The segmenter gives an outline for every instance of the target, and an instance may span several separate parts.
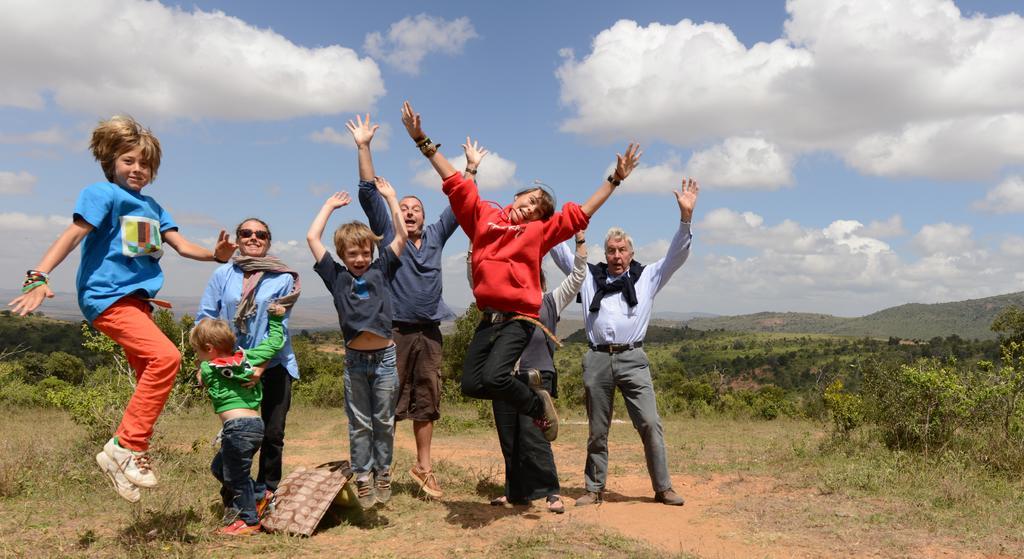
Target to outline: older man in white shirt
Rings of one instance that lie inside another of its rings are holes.
[[[643,442],[647,466],[657,502],[681,507],[685,500],[673,490],[668,467],[662,425],[657,409],[648,359],[642,347],[651,316],[654,298],[685,261],[689,253],[691,238],[690,225],[699,190],[698,184],[693,179],[683,179],[681,191],[674,191],[680,212],[680,222],[665,257],[647,266],[642,266],[633,260],[633,240],[620,228],[611,228],[605,239],[606,263],[590,265],[581,292],[589,350],[584,356],[583,373],[589,423],[588,454],[585,468],[586,494],[576,501],[577,506],[601,503],[604,492],[608,467],[608,437],[615,388],[621,390],[629,415]],[[567,275],[572,267],[574,249],[563,243],[550,252],[556,264]]]

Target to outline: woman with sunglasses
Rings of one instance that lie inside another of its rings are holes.
[[[236,227],[236,241],[239,253],[229,262],[216,269],[210,279],[203,295],[196,318],[197,323],[204,318],[223,319],[232,324],[239,345],[246,349],[254,348],[269,336],[267,308],[274,303],[282,304],[288,309],[283,322],[285,337],[283,349],[261,367],[255,369],[250,385],[261,382],[263,389],[261,413],[265,428],[260,455],[257,482],[265,485],[268,492],[275,492],[282,477],[282,461],[286,416],[290,406],[293,380],[299,379],[299,370],[288,332],[288,319],[290,311],[300,292],[299,275],[275,257],[267,255],[271,242],[271,233],[267,224],[258,218],[247,218]]]

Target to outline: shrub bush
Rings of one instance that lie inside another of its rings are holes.
[[[862,424],[864,420],[864,404],[862,398],[858,395],[844,392],[843,383],[837,378],[826,388],[823,398],[826,407],[829,411],[833,424],[834,434],[847,438],[851,432]]]
[[[335,408],[344,407],[345,402],[343,372],[332,374],[323,374],[317,375],[311,380],[302,380],[296,383],[294,393],[295,401],[318,407],[329,408]]]
[[[114,432],[122,417],[125,405],[132,393],[132,387],[126,383],[114,381],[86,387],[68,385],[46,391],[46,399],[56,407],[66,411],[74,422],[84,427],[90,440],[100,442],[107,440]]]
[[[935,359],[921,359],[911,365],[890,365],[874,364],[864,369],[863,388],[869,407],[869,417],[881,430],[884,442],[892,448],[922,450],[927,454],[931,449],[939,449],[946,445],[957,431],[968,424],[979,386],[969,382],[970,371],[961,370],[953,363],[945,364]]]

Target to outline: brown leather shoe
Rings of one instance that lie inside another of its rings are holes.
[[[575,506],[585,506],[603,503],[603,497],[601,493],[597,492],[587,491],[586,493],[575,501]]]
[[[655,501],[661,503],[672,506],[682,506],[686,503],[683,498],[671,489],[655,493]]]
[[[433,472],[420,470],[416,464],[409,471],[410,476],[419,486],[422,491],[432,498],[440,498],[444,495],[440,487]]]

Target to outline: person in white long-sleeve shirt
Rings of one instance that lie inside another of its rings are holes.
[[[633,260],[633,240],[620,228],[611,228],[605,239],[605,263],[589,266],[581,291],[586,331],[590,348],[583,359],[583,379],[587,404],[589,432],[585,470],[586,494],[577,499],[576,506],[601,503],[608,471],[608,440],[614,392],[616,388],[622,391],[629,416],[642,439],[648,469],[657,502],[672,505],[684,505],[684,500],[673,489],[668,467],[663,433],[647,357],[642,347],[653,309],[654,298],[688,257],[691,241],[690,225],[699,190],[698,184],[693,179],[683,179],[681,191],[674,191],[680,212],[680,222],[665,257],[645,267]],[[568,274],[573,262],[572,250],[564,242],[550,252],[557,266]]]

